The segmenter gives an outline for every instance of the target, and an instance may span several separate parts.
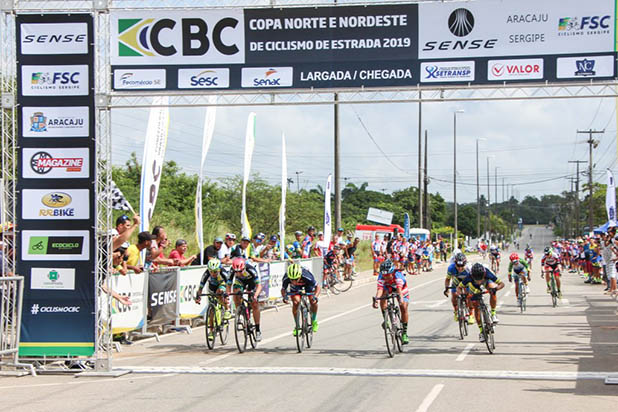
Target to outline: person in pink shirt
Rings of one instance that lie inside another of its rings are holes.
[[[176,241],[175,249],[171,251],[170,256],[169,254],[169,259],[173,259],[174,261],[178,262],[178,266],[186,266],[191,264],[195,260],[197,256],[193,255],[189,257],[185,257],[184,253],[186,253],[187,249],[187,242],[181,238]]]

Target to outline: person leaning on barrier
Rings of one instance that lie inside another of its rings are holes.
[[[232,260],[237,257],[240,257],[244,259],[248,259],[249,257],[249,250],[250,240],[247,236],[243,236],[240,241],[240,243],[236,245],[233,249],[231,253],[231,256]]]
[[[270,237],[269,241],[262,249],[260,253],[260,257],[264,259],[268,262],[275,260],[279,260],[280,256],[279,250],[277,246],[278,238],[276,235]]]
[[[128,247],[127,252],[128,256],[127,265],[128,268],[136,273],[142,273],[144,270],[144,266],[140,255],[142,250],[150,248],[152,240],[154,239],[154,235],[145,231],[138,234],[138,242],[136,245],[132,245]]]
[[[123,275],[127,275],[128,271],[127,263],[129,256],[128,258],[127,250],[130,245],[129,242],[125,242],[122,246],[114,250],[112,255],[113,267],[112,273],[116,274],[117,273]]]
[[[128,242],[135,229],[139,227],[141,220],[139,215],[134,215],[131,220],[127,215],[122,215],[116,219],[116,225],[114,229],[112,229],[112,250],[119,248],[123,243]]]
[[[218,252],[218,258],[221,262],[223,264],[227,265],[231,264],[231,252],[235,245],[236,239],[236,235],[232,233],[226,233],[224,243],[221,247]]]
[[[203,264],[207,264],[210,259],[214,258],[218,258],[218,252],[222,247],[223,243],[223,239],[220,237],[215,237],[213,243],[213,244],[206,247],[202,253],[201,251],[201,256],[203,256]],[[193,261],[193,265],[200,265],[200,255],[198,255],[196,259]]]
[[[151,263],[155,268],[161,265],[166,266],[180,266],[180,262],[174,259],[168,258],[165,257],[165,250],[169,245],[169,241],[165,229],[161,226],[155,226],[151,234],[157,238],[152,240],[151,246],[148,250],[146,256],[147,268]]]
[[[197,257],[196,255],[192,255],[186,258],[184,254],[187,250],[187,242],[183,239],[177,239],[175,246],[176,246],[174,250],[172,250],[169,256],[169,259],[175,261],[177,266],[186,266],[191,264]]]

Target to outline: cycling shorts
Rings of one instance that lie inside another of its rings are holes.
[[[224,283],[216,284],[215,284],[208,282],[208,289],[209,293],[216,294],[218,290],[224,291],[226,290],[226,286]]]
[[[292,285],[292,283],[289,287],[289,291],[288,293],[292,295],[302,293],[300,292],[309,293],[314,293],[314,292],[316,288],[309,285]]]
[[[236,278],[234,281],[233,286],[234,289],[240,289],[242,293],[243,292],[245,291],[249,292],[252,292],[256,290],[256,287],[258,283],[256,282],[255,278],[243,279]]]

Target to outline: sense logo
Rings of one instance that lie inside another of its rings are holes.
[[[475,20],[473,14],[468,10],[464,8],[459,8],[452,12],[448,20],[449,29],[451,33],[458,37],[464,37],[471,33],[474,27]]]

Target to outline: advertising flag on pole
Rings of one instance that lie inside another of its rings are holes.
[[[251,229],[247,215],[246,206],[246,193],[248,180],[249,180],[252,156],[255,143],[255,126],[256,114],[252,111],[248,117],[246,132],[245,152],[244,159],[244,174],[242,190],[242,203],[241,218],[242,236],[251,237]]]
[[[286,135],[282,134],[282,160],[281,183],[281,202],[279,214],[279,229],[280,243],[281,259],[284,260],[285,250],[285,231],[286,209],[287,180],[287,168],[286,145],[285,136]]]
[[[140,231],[148,231],[156,203],[160,182],[168,135],[169,119],[168,96],[158,96],[153,99],[153,107],[151,108],[145,141],[142,168],[140,200],[140,210],[141,220]]]
[[[404,216],[404,237],[408,239],[410,236],[410,218],[408,213],[405,213]]]
[[[324,227],[323,231],[324,235],[324,241],[326,244],[330,244],[332,231],[331,226],[331,196],[332,178],[332,174],[329,174],[327,180],[325,191],[324,218]]]
[[[203,228],[202,209],[202,198],[203,172],[206,156],[213,137],[216,117],[216,110],[217,96],[210,96],[209,101],[213,106],[208,106],[205,117],[203,135],[202,152],[200,166],[198,176],[198,181],[196,191],[195,209],[196,229],[196,241],[197,241],[200,253],[200,264],[204,264],[202,251],[204,250]]]
[[[615,183],[613,175],[611,171],[607,168],[607,175],[608,181],[606,193],[606,208],[610,227],[617,225],[616,218],[616,206],[615,187]]]

